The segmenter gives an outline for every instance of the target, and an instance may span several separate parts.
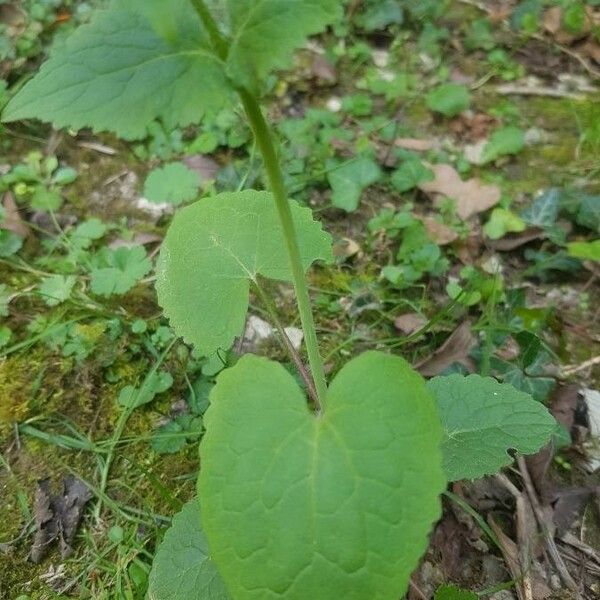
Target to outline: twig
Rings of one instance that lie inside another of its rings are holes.
[[[548,527],[543,511],[525,462],[524,458],[520,456],[517,461],[526,491],[531,503],[535,516],[544,538],[551,558],[564,584],[573,592],[578,592],[579,588],[571,576],[560,554]]]
[[[428,600],[426,595],[424,593],[414,581],[412,577],[409,579],[410,587],[416,594],[422,600]]]
[[[503,95],[538,96],[556,98],[565,98],[575,100],[581,100],[585,99],[585,95],[558,89],[543,87],[536,87],[523,85],[509,84],[496,86],[496,92]]]
[[[523,494],[510,480],[505,474],[501,473],[495,477],[509,492],[515,499],[516,506],[517,544],[509,540],[514,546],[512,555],[510,552],[511,548],[509,548],[508,539],[502,539],[497,530],[494,531],[501,541],[501,547],[511,571],[519,575],[520,588],[517,588],[519,597],[525,600],[533,600],[533,587],[531,578],[530,569],[526,568],[529,561],[527,556],[529,543],[527,532],[527,513],[526,500]]]
[[[561,378],[566,378],[571,376],[581,371],[594,366],[600,364],[600,354],[584,362],[577,365],[570,365],[566,366],[561,369],[560,374]]]

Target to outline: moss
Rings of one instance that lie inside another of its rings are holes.
[[[11,357],[0,362],[0,435],[9,433],[14,424],[22,421],[29,416],[31,408],[34,383],[43,366],[37,362],[18,357]]]

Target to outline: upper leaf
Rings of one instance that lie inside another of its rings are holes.
[[[457,374],[449,376],[436,377],[428,382],[428,387],[436,399],[445,434],[442,449],[445,471],[449,481],[478,478],[495,473],[503,467],[511,463],[512,459],[507,451],[513,449],[523,454],[534,453],[548,441],[556,426],[555,420],[541,403],[535,401],[527,394],[519,391],[509,384],[500,384],[495,379],[473,375],[466,377]]]
[[[207,542],[200,524],[200,511],[198,501],[193,500],[184,505],[183,509],[173,519],[172,523],[156,553],[149,579],[148,600],[230,600],[221,578],[210,558]]]
[[[268,192],[249,191],[235,193],[224,193],[209,199],[203,199],[179,211],[172,222],[162,248],[157,268],[157,288],[159,301],[176,332],[194,345],[201,354],[208,355],[221,348],[228,348],[236,336],[242,334],[249,298],[249,284],[259,276],[291,282],[292,273],[274,200]],[[291,202],[292,211],[305,270],[317,259],[332,260],[331,239],[312,218],[310,210]]]
[[[204,527],[213,558],[232,597],[238,600],[287,599],[352,600],[396,600],[405,592],[411,573],[426,546],[431,524],[440,514],[439,495],[445,485],[439,449],[440,427],[435,407],[422,379],[403,359],[371,351],[347,363],[330,385],[323,414],[317,417],[308,410],[305,397],[293,377],[278,363],[247,354],[218,377],[205,418],[206,432],[201,445],[202,467],[199,482]]]
[[[38,74],[10,101],[3,114],[6,122],[33,117],[52,122],[57,127],[92,127],[95,131],[111,130],[126,140],[145,137],[148,123],[160,118],[170,128],[198,122],[205,113],[217,110],[227,103],[235,88],[244,87],[256,92],[270,70],[288,66],[293,52],[309,35],[320,31],[341,13],[341,2],[337,0],[234,0],[210,1],[209,5],[226,34],[229,49],[226,61],[222,61],[212,47],[205,29],[190,0],[111,0],[107,9],[97,11],[88,25],[81,26],[65,43],[57,44]]]
[[[236,83],[255,90],[258,84],[271,70],[287,67],[295,49],[302,45],[308,36],[320,32],[330,23],[340,16],[343,3],[339,0],[227,0],[230,18],[230,47],[227,64],[228,72]]]
[[[187,0],[169,1],[169,18],[165,20],[163,13],[166,3],[155,0],[145,3],[140,0],[112,0],[108,8],[95,13],[89,24],[81,27],[64,43],[56,45],[39,72],[10,102],[3,113],[3,120],[12,121],[27,118],[37,118],[51,122],[57,127],[83,128],[88,126],[97,131],[109,130],[126,139],[144,138],[149,123],[160,117],[168,127],[183,126],[199,120],[205,112],[220,109],[231,93],[222,65],[210,49],[206,34],[198,17]]]

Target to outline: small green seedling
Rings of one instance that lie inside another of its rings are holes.
[[[428,384],[400,357],[371,351],[352,359],[328,384],[319,348],[305,273],[314,261],[332,260],[331,238],[314,219],[310,210],[288,199],[274,136],[259,104],[267,75],[289,65],[293,51],[342,15],[340,0],[113,0],[65,42],[57,45],[39,73],[11,99],[2,117],[8,121],[37,117],[63,127],[113,131],[127,140],[142,139],[157,118],[168,127],[183,127],[240,100],[262,156],[270,192],[250,191],[226,193],[191,204],[177,213],[163,246],[157,268],[158,298],[175,331],[205,356],[229,348],[243,329],[251,288],[274,317],[273,302],[265,291],[264,279],[293,282],[310,369],[295,357],[309,396],[279,363],[249,354],[219,374],[205,414],[198,493],[202,519],[195,501],[183,509],[158,552],[148,594],[153,600],[234,599],[396,600],[406,591],[411,573],[424,551],[432,525],[440,515],[440,496],[448,481],[489,475],[510,462],[509,449],[532,453],[548,440],[556,424],[543,406],[513,388],[479,376],[436,378]],[[117,293],[147,271],[146,257],[107,255],[94,283],[98,294]],[[467,106],[469,97],[462,89],[457,99],[446,93],[430,100],[444,114],[455,114]],[[340,194],[375,181],[375,169],[369,166],[358,182],[333,179]],[[120,403],[127,405],[134,396],[123,396]]]

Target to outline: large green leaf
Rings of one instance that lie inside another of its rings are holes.
[[[456,374],[448,376],[435,377],[426,384],[436,400],[445,435],[442,447],[445,471],[449,481],[472,479],[495,473],[503,467],[511,463],[512,459],[507,450],[512,449],[523,454],[534,453],[547,443],[556,426],[555,420],[541,403],[534,401],[529,394],[519,391],[509,384],[500,384],[494,379],[477,375],[464,376]]]
[[[258,275],[284,281],[291,281],[291,269],[274,200],[268,192],[245,191],[237,193],[224,193],[208,199],[203,199],[179,211],[172,222],[162,248],[157,268],[157,288],[159,301],[176,332],[205,356],[221,348],[228,348],[236,336],[242,333],[248,306],[250,281],[256,281]],[[312,218],[311,211],[291,202],[304,268],[308,268],[317,259],[332,260],[331,239]]]
[[[166,3],[155,0],[145,3],[140,0],[112,0],[107,10],[97,10],[89,24],[81,27],[65,42],[54,47],[49,59],[34,78],[13,98],[3,113],[3,120],[10,121],[33,117],[52,122],[57,127],[80,128],[90,126],[96,131],[109,130],[126,139],[145,137],[148,123],[160,117],[168,127],[188,124],[199,120],[205,112],[218,109],[227,101],[230,91],[223,67],[210,49],[206,34],[188,0],[169,1],[169,17],[164,16]]]
[[[168,127],[182,126],[199,121],[203,114],[217,110],[226,104],[236,87],[245,87],[258,92],[262,80],[271,70],[288,66],[294,50],[302,45],[307,36],[322,30],[340,14],[342,5],[338,0],[225,0],[208,3],[227,36],[228,54],[224,61],[218,57],[190,0],[111,0],[107,9],[97,11],[89,24],[81,27],[64,43],[57,44],[41,70],[9,103],[3,114],[3,120],[10,121],[33,117],[52,122],[57,128],[66,126],[77,129],[88,126],[97,131],[109,130],[126,139],[144,138],[148,123],[161,118]]]
[[[174,517],[172,523],[156,553],[149,579],[148,600],[230,600],[222,580],[209,556],[208,545],[200,523],[200,512],[197,500],[192,500]]]
[[[334,600],[397,600],[406,589],[411,572],[427,545],[427,534],[440,513],[439,495],[445,485],[439,448],[441,432],[435,407],[422,378],[401,358],[370,351],[349,362],[335,378],[327,394],[325,412],[319,417],[309,411],[303,394],[292,376],[279,364],[247,354],[235,366],[219,375],[205,419],[207,430],[201,444],[202,466],[198,486],[203,509],[203,523],[213,558],[234,600],[303,599]]]
[[[343,3],[339,0],[227,0],[230,16],[231,40],[228,58],[228,70],[233,80],[252,89],[273,69],[284,68],[288,66],[294,50],[303,44],[307,36],[322,31],[326,26],[342,14]]]

